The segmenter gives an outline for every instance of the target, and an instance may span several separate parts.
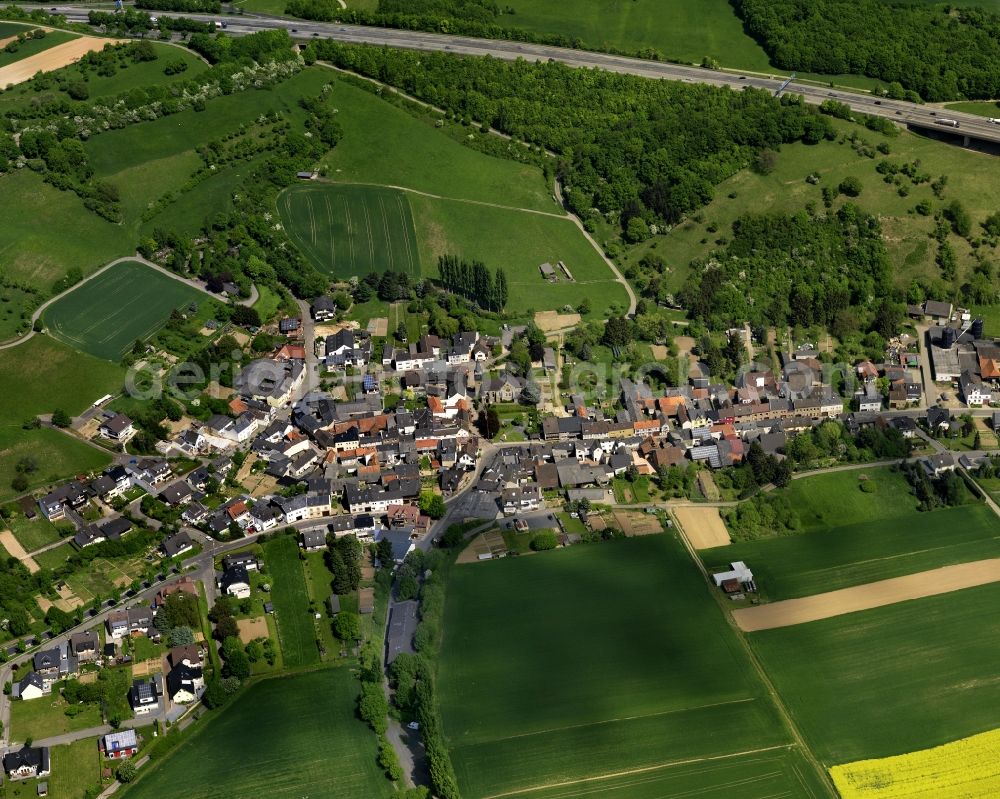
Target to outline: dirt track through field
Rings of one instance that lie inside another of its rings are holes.
[[[736,610],[732,613],[738,626],[746,633],[805,623],[920,598],[928,597],[1000,581],[1000,557],[950,566],[811,596]]]
[[[685,535],[693,548],[697,550],[729,545],[731,541],[728,531],[719,513],[718,507],[677,507],[672,510]]]
[[[121,40],[84,36],[48,49],[0,68],[0,87],[21,83],[31,78],[39,71],[46,72],[58,69],[76,61],[89,52],[102,50],[106,45],[121,43]]]

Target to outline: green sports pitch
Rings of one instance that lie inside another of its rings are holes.
[[[279,214],[291,239],[320,272],[333,278],[344,278],[389,270],[407,273],[417,278],[421,271],[417,243],[409,200],[404,192],[390,188],[356,185],[311,184],[292,187],[278,197]]]
[[[558,799],[583,796],[638,799],[673,796],[813,797],[828,796],[820,777],[795,746],[743,648],[681,544],[670,535],[655,535],[531,556],[455,566],[449,578],[438,686],[443,723],[462,794],[467,799],[514,795],[528,799]]]
[[[145,340],[163,325],[173,310],[208,299],[206,294],[184,283],[136,261],[127,261],[112,266],[56,301],[43,314],[44,323],[54,337],[84,352],[106,360],[117,361],[126,353],[136,340]]]

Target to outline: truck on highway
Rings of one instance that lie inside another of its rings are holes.
[[[960,124],[957,120],[944,118],[935,120],[935,124],[946,126],[954,128],[959,128]]]
[[[991,124],[1000,124],[1000,118],[988,118],[987,121]]]

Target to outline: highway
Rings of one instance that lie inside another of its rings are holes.
[[[240,35],[266,30],[286,28],[298,39],[325,38],[349,44],[367,44],[422,51],[439,51],[465,55],[486,56],[507,60],[522,58],[533,61],[555,60],[572,67],[600,69],[650,78],[729,87],[739,89],[748,86],[776,92],[787,79],[787,75],[776,75],[772,78],[748,73],[712,70],[690,65],[674,64],[552,46],[442,34],[304,21],[260,15],[220,15],[186,14],[186,17],[206,22],[225,21],[229,34]],[[971,137],[1000,145],[1000,126],[989,123],[986,118],[898,100],[881,99],[869,94],[811,84],[792,82],[787,91],[802,95],[808,103],[818,104],[829,98],[845,103],[854,111],[888,118],[898,123],[920,125],[940,132]],[[89,8],[68,5],[44,6],[24,5],[64,15],[71,21],[86,22]],[[955,120],[961,125],[957,130],[936,123],[941,119]]]

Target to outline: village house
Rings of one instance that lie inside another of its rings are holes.
[[[113,414],[102,421],[98,428],[98,433],[102,437],[121,444],[125,444],[134,437],[137,431],[131,419],[123,414]]]
[[[249,598],[251,591],[251,587],[248,573],[246,567],[242,565],[233,565],[225,570],[218,579],[218,587],[224,594],[241,599]]]
[[[37,747],[23,746],[21,749],[9,752],[3,756],[3,767],[8,776],[12,780],[43,777],[50,773],[50,755],[48,747]]]
[[[128,609],[114,612],[109,615],[106,621],[107,634],[112,638],[118,639],[128,636],[146,635],[152,625],[153,615],[151,607],[147,606],[137,606]]]
[[[139,748],[137,733],[133,728],[106,734],[99,739],[99,752],[108,759],[117,760],[131,757],[137,753]]]
[[[159,698],[162,692],[159,686],[159,674],[149,678],[133,680],[128,696],[129,703],[135,716],[143,716],[159,712]]]

